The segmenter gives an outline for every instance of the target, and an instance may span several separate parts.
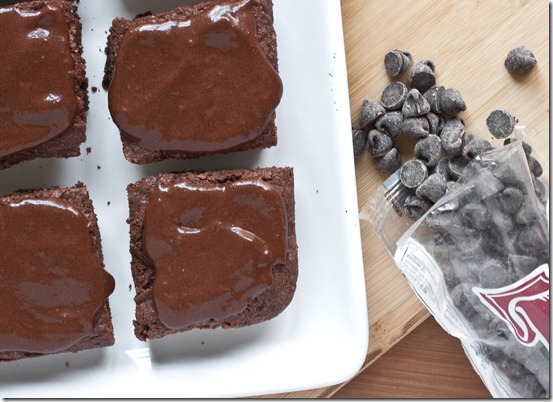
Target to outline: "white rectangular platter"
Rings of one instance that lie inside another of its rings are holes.
[[[0,397],[154,397],[229,397],[266,394],[327,386],[347,380],[362,366],[368,347],[368,322],[351,138],[349,101],[341,17],[339,0],[274,0],[275,28],[277,32],[280,72],[284,86],[284,95],[277,111],[278,145],[270,149],[187,161],[170,161],[144,166],[134,165],[124,160],[118,130],[109,117],[106,92],[101,88],[107,35],[112,19],[119,16],[129,18],[146,11],[161,12],[192,2],[182,0],[81,0],[78,5],[83,27],[83,40],[89,86],[98,88],[97,92],[90,92],[87,141],[81,148],[81,156],[67,160],[34,160],[0,172],[0,194],[4,195],[17,189],[50,186],[72,186],[79,180],[87,185],[98,216],[106,268],[116,279],[116,289],[110,298],[116,342],[113,347],[76,353],[67,353],[0,364]],[[265,167],[292,166],[295,171],[296,226],[299,251],[299,277],[295,297],[284,313],[270,321],[247,328],[231,330],[195,330],[145,343],[136,339],[133,332],[134,294],[130,269],[128,214],[126,185],[148,175],[173,171]]]

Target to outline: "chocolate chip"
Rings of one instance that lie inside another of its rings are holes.
[[[527,225],[533,222],[538,219],[538,215],[534,204],[529,200],[525,200],[519,208],[519,209],[515,211],[515,215],[514,219],[517,224]]]
[[[429,123],[429,133],[432,134],[439,134],[441,131],[443,127],[444,123],[444,121],[442,117],[432,112],[430,112],[425,115]]]
[[[438,173],[434,173],[427,178],[423,183],[418,186],[415,192],[418,197],[426,197],[431,201],[435,203],[442,197],[446,194],[446,180],[442,175]]]
[[[449,116],[454,116],[458,114],[462,111],[466,111],[466,105],[463,99],[461,94],[458,90],[453,88],[449,88],[444,91],[440,99],[440,105],[442,112]]]
[[[388,135],[393,140],[397,139],[401,132],[403,121],[403,114],[399,111],[393,111],[384,114],[376,120],[376,129]]]
[[[414,150],[415,156],[419,159],[423,161],[428,167],[433,167],[437,166],[441,156],[441,140],[437,135],[431,134],[424,138],[419,139],[416,144]]]
[[[422,93],[423,93],[436,84],[436,80],[433,69],[429,65],[429,63],[425,62],[417,62],[413,67],[408,77],[408,85],[412,88],[416,88]]]
[[[529,49],[524,46],[520,46],[511,50],[506,57],[504,64],[508,71],[512,74],[516,76],[523,76],[528,74],[533,68],[537,63],[537,61],[534,55]]]
[[[453,180],[458,180],[460,176],[470,161],[470,160],[464,157],[460,156],[454,158],[449,160],[448,165],[448,171]]]
[[[385,114],[386,112],[385,108],[381,105],[369,99],[365,99],[363,102],[362,107],[359,118],[360,129],[365,129],[377,120],[381,116]]]
[[[460,209],[459,212],[460,222],[466,227],[470,229],[478,230],[478,231],[486,229],[490,225],[491,219],[488,209],[484,205],[475,202],[471,202]]]
[[[387,135],[377,130],[371,130],[368,135],[367,149],[370,154],[376,157],[381,157],[387,154],[393,147],[393,143],[391,138]]]
[[[509,255],[508,259],[510,266],[512,266],[515,271],[517,275],[517,280],[527,275],[535,269],[538,265],[538,260],[534,257],[522,255]]]
[[[487,259],[483,264],[481,269],[479,273],[479,279],[482,287],[487,288],[497,288],[503,286],[506,282],[508,278],[507,271],[505,267],[498,261],[494,259]]]
[[[429,135],[429,124],[428,120],[424,117],[420,116],[421,117],[416,117],[406,118],[403,122],[402,126],[401,131],[407,138],[414,139],[418,139],[426,137]]]
[[[467,158],[472,159],[476,158],[479,155],[486,152],[491,151],[493,147],[487,140],[479,138],[474,138],[464,145],[462,151],[462,155]],[[465,135],[465,140],[467,140],[466,137]]]
[[[387,173],[392,173],[401,167],[401,157],[396,148],[392,148],[390,151],[383,156],[378,158],[374,158],[374,164],[377,170]]]
[[[402,51],[395,49],[386,54],[384,60],[385,69],[390,76],[395,77],[401,76],[403,74],[408,70],[411,65],[412,61],[412,55],[408,52]]]
[[[456,117],[449,119],[446,123],[445,122],[440,135],[441,139],[442,148],[444,152],[452,156],[461,154],[464,142],[465,127],[462,120]]]
[[[448,167],[449,163],[449,159],[445,158],[441,158],[438,162],[434,169],[434,172],[437,173],[441,174],[446,180],[447,181],[451,181],[452,179],[450,175]]]
[[[541,230],[539,224],[534,224],[532,225],[526,225],[522,226],[516,238],[515,246],[519,254],[530,256],[538,258],[545,253],[549,254],[549,236]]]
[[[431,208],[432,204],[429,200],[418,197],[415,195],[410,195],[405,198],[404,204],[404,209],[408,217],[413,220],[417,220],[421,217]]]
[[[507,214],[513,214],[517,212],[521,207],[523,203],[525,198],[523,192],[517,188],[513,187],[506,187],[500,194],[498,198],[498,205],[501,211]]]
[[[486,124],[491,134],[496,138],[505,138],[509,136],[513,131],[518,119],[510,114],[504,110],[493,110],[490,114],[486,120]]]
[[[436,85],[431,87],[426,91],[425,91],[423,95],[431,107],[431,111],[437,114],[443,113],[440,106],[441,98],[445,90],[444,86],[438,86]]]
[[[401,109],[403,105],[409,91],[403,83],[399,82],[391,82],[384,90],[381,96],[381,104],[388,110],[394,110]]]
[[[352,130],[352,134],[353,146],[354,156],[358,156],[362,154],[365,149],[367,145],[367,135],[364,131],[359,129],[353,128]]]
[[[415,188],[422,184],[428,176],[428,170],[425,164],[421,161],[417,159],[413,159],[408,161],[401,167],[400,174],[400,179],[404,186],[408,188]]]
[[[540,177],[543,173],[543,168],[541,164],[533,157],[530,155],[526,155],[528,163],[530,170],[535,177]]]
[[[426,99],[422,96],[418,89],[411,89],[408,93],[402,107],[402,112],[405,118],[413,117],[422,116],[429,112],[430,112],[430,106]]]
[[[547,202],[548,196],[548,192],[546,187],[543,181],[533,175],[532,174],[532,179],[536,195],[540,201],[544,204]]]

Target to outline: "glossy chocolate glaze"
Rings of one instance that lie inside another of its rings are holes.
[[[114,288],[114,278],[103,269],[93,248],[86,216],[68,202],[55,198],[45,199],[29,199],[0,206],[0,303],[2,310],[0,317],[0,352],[15,351],[34,353],[53,353],[65,350],[82,339],[92,335],[94,317]]]
[[[153,287],[153,299],[160,321],[169,328],[180,329],[196,324],[209,322],[210,319],[221,320],[243,311],[248,306],[248,301],[271,286],[273,280],[272,267],[286,262],[287,242],[287,219],[283,200],[279,192],[269,184],[259,180],[242,180],[219,185],[191,185],[179,182],[166,187],[160,185],[152,191],[146,208],[143,239],[143,250],[154,266],[155,276]]]
[[[282,97],[282,82],[257,43],[255,20],[249,0],[218,3],[202,12],[187,18],[177,17],[138,24],[126,32],[118,50],[114,74],[109,90],[109,108],[114,121],[121,131],[132,137],[141,147],[152,151],[175,150],[200,153],[224,151],[253,140],[262,134]]]
[[[63,9],[54,4],[49,4],[36,11],[18,9],[17,6],[0,8],[0,26],[2,26],[2,36],[0,46],[0,157],[8,155],[43,143],[66,130],[72,123],[79,105],[75,92],[73,73],[75,65],[71,55],[68,30]]]

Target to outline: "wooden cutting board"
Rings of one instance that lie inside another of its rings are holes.
[[[377,101],[390,79],[386,74],[383,64],[384,54],[395,48],[411,52],[415,60],[430,59],[436,63],[437,84],[460,90],[468,108],[462,115],[468,131],[482,138],[492,139],[484,121],[492,110],[502,108],[516,116],[527,127],[526,132],[539,157],[548,164],[549,158],[549,5],[545,0],[396,0],[392,1],[372,0],[341,0],[347,63],[352,121],[356,125],[363,98],[370,98]],[[361,230],[370,326],[369,349],[363,368],[368,366],[426,319],[429,315],[395,265],[369,223],[361,221]],[[370,156],[366,154],[356,159],[356,170],[359,205],[361,208],[386,177],[375,170]],[[503,66],[505,57],[511,49],[523,44],[533,51],[538,63],[531,74],[521,79],[512,77]],[[340,388],[340,385],[306,391],[277,395],[297,398],[330,396]],[[409,159],[414,143],[403,140],[398,146],[405,160]]]

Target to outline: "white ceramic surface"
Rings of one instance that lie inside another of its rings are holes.
[[[191,2],[172,0],[81,0],[78,6],[83,24],[83,39],[90,87],[100,88],[97,93],[90,92],[87,141],[81,148],[82,156],[66,160],[34,160],[0,172],[0,195],[17,189],[55,185],[69,186],[80,180],[87,185],[99,219],[106,269],[116,278],[116,290],[110,298],[116,339],[116,345],[105,349],[63,354],[0,364],[0,397],[152,397],[245,396],[321,387],[345,381],[355,374],[364,361],[368,344],[368,325],[350,125],[350,116],[345,58],[339,0],[274,0],[275,25],[278,37],[280,73],[284,84],[283,99],[277,110],[279,144],[272,149],[186,161],[167,161],[146,166],[133,165],[123,158],[118,131],[108,116],[106,93],[101,87],[105,57],[103,52],[111,20],[117,16],[130,17],[147,10],[158,12]],[[295,297],[283,314],[268,322],[237,330],[196,330],[146,343],[138,341],[133,334],[134,305],[128,240],[126,185],[148,175],[167,171],[216,168],[291,166],[295,169],[296,226],[299,251],[299,277]]]

